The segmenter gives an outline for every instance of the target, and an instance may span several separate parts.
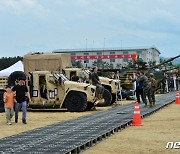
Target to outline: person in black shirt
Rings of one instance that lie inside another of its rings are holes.
[[[101,84],[99,80],[99,77],[97,73],[98,69],[99,68],[95,67],[93,68],[93,72],[91,76],[92,80],[92,84],[96,86],[98,85],[96,84]]]
[[[18,85],[16,85],[12,88],[13,89],[11,90],[16,92],[15,107],[15,121],[17,124],[18,120],[18,113],[22,107],[23,116],[22,114],[22,120],[23,124],[27,124],[26,119],[27,104],[26,96],[26,94],[29,100],[30,103],[31,100],[30,95],[28,91],[28,89],[26,85],[24,85],[24,80],[23,78],[19,78],[18,81]]]
[[[99,77],[97,73],[98,72],[98,68],[96,67],[94,67],[93,70],[93,72],[91,76],[92,82],[92,84],[96,86],[98,95],[100,95],[101,98],[102,96],[102,95],[104,92],[104,88],[101,84],[100,79],[99,81]]]

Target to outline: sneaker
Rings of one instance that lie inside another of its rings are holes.
[[[12,125],[12,123],[10,122],[8,122],[7,125]]]
[[[25,122],[24,120],[23,124],[27,124],[26,120]]]

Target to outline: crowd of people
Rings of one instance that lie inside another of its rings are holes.
[[[18,84],[13,87],[9,86],[10,85],[6,86],[6,92],[4,94],[4,103],[6,118],[6,122],[8,125],[12,125],[11,120],[13,118],[14,114],[14,108],[15,110],[15,123],[18,123],[18,114],[21,109],[22,111],[22,122],[23,124],[27,124],[26,117],[27,107],[27,103],[30,102],[31,102],[30,93],[29,95],[28,89],[23,78],[19,78],[18,80]],[[28,101],[27,102],[26,95],[28,99]]]
[[[141,101],[142,99],[142,101],[147,107],[148,103],[149,100],[149,105],[150,107],[155,106],[156,101],[155,98],[155,93],[157,86],[158,88],[158,83],[156,79],[154,78],[154,74],[152,73],[150,73],[149,78],[142,72],[138,72],[137,71],[136,76],[132,77],[132,82],[135,82],[136,84],[136,89],[135,87],[137,102],[140,103],[141,103]],[[147,97],[148,98],[148,102],[147,99]],[[141,100],[140,99],[141,96]]]
[[[26,116],[28,102],[31,102],[30,94],[29,94],[27,86],[25,85],[25,81],[22,77],[18,79],[18,84],[13,87],[9,86],[6,87],[6,91],[4,94],[4,104],[6,116],[6,121],[8,125],[12,125],[11,120],[15,112],[15,123],[18,123],[18,114],[21,109],[22,111],[22,123],[27,125]],[[147,106],[149,101],[149,107],[155,106],[156,102],[155,95],[156,90],[158,87],[158,83],[156,79],[155,78],[153,73],[150,73],[148,77],[142,71],[138,71],[133,77],[130,77],[135,86],[136,97],[138,103],[144,103],[146,107]],[[104,88],[101,84],[98,74],[98,68],[94,66],[93,71],[93,72],[91,76],[92,80],[92,84],[96,86],[99,92],[98,94],[102,95],[104,90]],[[164,78],[162,84],[163,93],[168,93],[170,89],[169,89],[172,85],[173,81],[171,81],[169,76],[166,74],[164,74]],[[178,89],[178,84],[173,86]],[[112,73],[113,77],[116,75]]]
[[[174,79],[174,77],[170,77],[168,74],[164,73],[164,76],[163,81],[161,87],[162,85],[163,93],[168,93],[172,90],[176,90],[180,87],[178,87],[179,79],[178,81],[178,77],[177,75]],[[174,82],[175,81],[177,82]]]
[[[156,101],[155,98],[155,93],[157,89],[157,88],[161,88],[163,93],[169,93],[170,90],[177,90],[178,88],[178,81],[175,82],[173,81],[178,79],[176,78],[171,78],[165,73],[164,72],[164,77],[160,85],[158,85],[158,81],[155,78],[153,73],[150,73],[149,76],[145,75],[144,73],[140,71],[139,73],[138,71],[134,77],[130,77],[133,83],[134,81],[135,85],[135,88],[136,96],[138,103],[141,103],[140,98],[140,96],[142,101],[147,107],[147,99],[148,97],[149,105],[150,107],[154,106]]]

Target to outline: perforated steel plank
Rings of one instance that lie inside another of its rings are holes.
[[[92,145],[94,140],[94,142],[102,140],[102,137],[106,137],[113,133],[119,129],[126,127],[127,125],[131,123],[133,114],[134,107],[134,103],[122,106],[114,107],[108,110],[94,113],[86,116],[80,117],[76,119],[69,120],[44,127],[32,130],[16,135],[0,139],[0,153],[34,153],[32,154],[39,153],[68,153],[70,152],[75,153],[79,153],[81,150],[81,148],[85,148]],[[142,104],[140,104],[141,116],[143,117],[147,116],[166,105],[173,101],[175,97],[175,93],[171,93],[157,97],[157,103],[155,107],[146,107]]]

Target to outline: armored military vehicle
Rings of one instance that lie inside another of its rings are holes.
[[[65,70],[67,66],[71,66],[70,54],[56,53],[41,53],[37,52],[39,53],[32,53],[25,55],[23,61],[26,74],[28,74],[28,72],[41,71],[49,71],[53,72],[58,70],[59,71],[64,73],[62,74],[65,74]],[[111,100],[111,94],[106,89],[103,94],[98,93],[95,89],[95,96],[94,96],[97,101],[95,102],[98,104],[100,104],[100,106],[106,106],[110,104]],[[69,82],[72,86],[72,88],[75,84],[75,83],[81,86],[85,86],[86,88],[87,84],[89,88],[90,84],[91,83],[80,83],[69,81]],[[94,105],[93,104],[91,101],[91,105],[88,105],[88,108],[91,108],[89,107]],[[88,104],[90,104],[89,102]]]
[[[103,104],[98,104],[101,106],[107,106],[114,103],[116,101],[116,97],[119,96],[120,90],[120,81],[118,80],[112,79],[105,77],[99,76],[99,79],[102,85],[104,86],[105,90],[105,96],[108,96],[109,100]],[[64,71],[67,77],[71,80],[82,82],[91,83],[91,74],[90,70],[83,68],[65,68]],[[112,101],[111,99],[112,96]]]
[[[96,87],[92,85],[84,83],[79,83],[71,81],[70,81],[61,73],[57,72],[53,73],[48,71],[36,71],[34,72],[30,72],[29,75],[29,80],[28,85],[32,99],[32,101],[29,105],[29,108],[40,108],[44,107],[49,108],[67,108],[68,111],[73,112],[79,112],[87,110],[94,106],[96,103],[96,96],[95,98]]]
[[[26,54],[23,59],[25,71],[27,73],[30,71],[38,71],[36,70],[45,71],[55,71],[59,70],[63,72],[67,77],[67,78],[72,79],[72,76],[78,76],[81,78],[81,82],[86,79],[89,79],[89,74],[88,70],[84,70],[76,68],[68,68],[66,67],[71,67],[71,61],[70,56],[69,54],[61,53],[41,53],[37,52],[39,53],[34,53]],[[99,96],[98,98],[99,94],[96,94],[97,98],[99,99],[99,106],[107,106],[111,104],[113,102],[115,102],[117,90],[116,86],[117,88],[118,81],[102,77],[100,77],[100,79],[102,83],[106,89],[105,89],[103,95],[102,93],[100,98]],[[92,82],[87,82],[90,83]],[[111,94],[112,92],[112,96]]]
[[[155,77],[158,81],[159,86],[160,85],[164,77],[164,73],[169,71],[170,69],[171,71],[171,68],[165,69],[158,69],[163,66],[167,63],[173,61],[175,59],[180,57],[180,55],[173,57],[168,59],[163,62],[158,64],[151,67],[148,67],[145,62],[141,61],[138,63],[137,67],[131,68],[125,69],[127,70],[122,70],[122,73],[120,77],[121,83],[122,88],[125,89],[129,90],[133,88],[133,84],[131,78],[130,80],[130,76],[133,76],[133,73],[136,73],[138,71],[144,71],[148,76],[150,72],[151,73],[154,73]]]

